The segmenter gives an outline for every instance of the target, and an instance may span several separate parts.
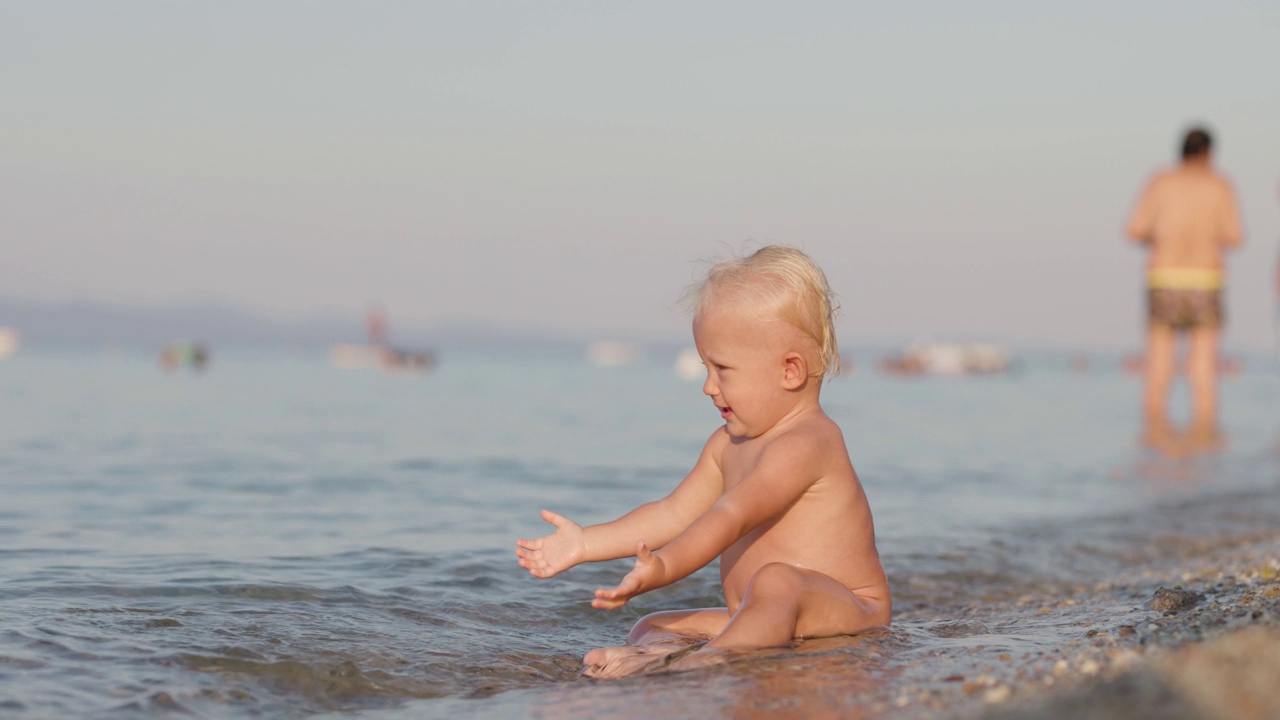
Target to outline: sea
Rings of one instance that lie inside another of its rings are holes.
[[[538,512],[547,507],[584,524],[606,521],[675,488],[720,420],[698,381],[680,379],[673,352],[650,351],[624,367],[599,367],[576,351],[469,349],[443,352],[429,373],[336,369],[322,351],[215,350],[205,370],[163,371],[155,355],[109,350],[25,348],[0,366],[0,716],[7,718],[239,718],[624,717],[753,717],[818,683],[853,712],[861,698],[955,643],[1027,649],[1062,643],[1064,627],[1027,621],[1011,631],[965,623],[977,608],[1016,607],[1019,596],[1115,581],[1215,543],[1224,545],[1280,527],[1280,371],[1273,357],[1247,357],[1238,373],[1222,380],[1223,451],[1180,457],[1145,449],[1138,440],[1140,379],[1125,372],[1119,355],[1026,354],[1008,374],[963,377],[906,377],[880,373],[874,353],[850,356],[852,368],[823,387],[823,407],[840,426],[873,508],[878,544],[901,618],[868,645],[855,636],[747,656],[722,669],[603,682],[580,676],[581,656],[591,648],[620,644],[637,618],[657,610],[722,605],[715,565],[613,612],[590,608],[593,588],[614,585],[630,566],[625,560],[581,566],[551,579],[535,579],[517,565],[513,541],[549,531]],[[1170,403],[1175,417],[1187,416],[1187,392],[1179,386]],[[1096,612],[1108,613],[1115,599],[1100,598]]]

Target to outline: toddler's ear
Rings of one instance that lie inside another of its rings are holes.
[[[783,388],[787,390],[795,390],[804,385],[808,379],[807,361],[801,353],[791,352],[784,356]]]

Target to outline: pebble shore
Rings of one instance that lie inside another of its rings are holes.
[[[976,646],[935,652],[936,657],[909,666],[893,697],[876,699],[865,717],[1004,720],[1115,719],[1211,720],[1280,718],[1280,694],[1273,689],[1280,676],[1280,537],[1255,538],[1230,547],[1217,547],[1211,555],[1186,559],[1162,569],[1148,569],[1130,577],[1065,594],[1048,603],[1044,597],[1026,596],[1002,613],[1029,619],[999,627],[1001,608],[994,605],[965,621],[991,625],[990,638],[1017,638],[1017,624],[1044,623],[1038,627],[1057,627],[1063,642],[1054,647]],[[938,674],[939,667],[959,667],[957,673]]]

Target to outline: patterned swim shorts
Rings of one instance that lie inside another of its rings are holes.
[[[1221,299],[1221,290],[1215,289],[1164,288],[1149,288],[1148,296],[1149,324],[1169,327],[1175,330],[1187,330],[1197,327],[1219,327],[1223,326],[1224,314]]]

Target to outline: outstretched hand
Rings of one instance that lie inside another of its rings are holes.
[[[553,533],[533,540],[517,539],[515,553],[519,558],[519,564],[537,578],[549,578],[582,562],[585,554],[585,543],[582,526],[556,513],[545,509],[541,511],[541,518],[557,528]]]
[[[650,550],[642,540],[637,542],[635,566],[614,589],[596,589],[592,607],[603,609],[615,609],[624,605],[633,597],[661,586],[661,579],[665,572],[665,566],[662,559]]]

